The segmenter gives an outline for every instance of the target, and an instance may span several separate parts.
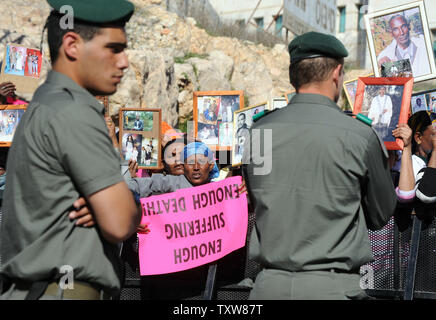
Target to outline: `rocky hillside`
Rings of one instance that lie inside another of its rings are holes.
[[[163,109],[163,120],[174,126],[192,116],[194,91],[224,90],[243,90],[247,105],[255,105],[282,96],[291,89],[288,76],[289,56],[285,45],[277,45],[271,48],[232,38],[210,36],[205,30],[198,27],[196,21],[191,18],[183,19],[165,9],[165,1],[157,0],[133,0],[136,7],[135,13],[126,28],[129,41],[128,53],[130,64],[117,93],[110,97],[110,114],[116,115],[120,107],[155,107]],[[45,0],[0,1],[0,52],[3,53],[5,44],[9,42],[19,43],[33,47],[39,47],[44,23],[50,9]],[[41,83],[45,78],[49,64],[49,52],[45,37],[43,47],[45,57]],[[22,95],[29,99],[30,95]]]

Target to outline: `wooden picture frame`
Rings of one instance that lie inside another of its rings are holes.
[[[23,105],[0,105],[0,147],[10,147],[12,142],[14,133],[19,121],[23,115],[26,110],[28,105],[27,104]]]
[[[33,93],[39,85],[39,81],[43,65],[43,56],[41,50],[25,46],[21,44],[9,43],[5,46],[3,58],[3,62],[0,75],[0,83],[8,81],[12,82],[16,87],[16,91],[19,93]]]
[[[387,150],[403,150],[403,141],[400,139],[395,139],[392,135],[392,131],[398,124],[407,123],[414,81],[413,78],[383,78],[359,77],[355,105],[353,112],[355,114],[361,113],[373,120],[372,126],[386,146]]]
[[[354,107],[354,106],[357,89],[358,77],[350,80],[344,81],[343,85],[343,89],[345,93],[348,102],[351,108],[352,111]],[[373,77],[375,73],[371,73],[369,74],[362,76],[364,77]]]
[[[109,96],[95,96],[95,98],[103,104],[105,108],[105,116],[109,116]]]
[[[381,65],[387,62],[401,60],[407,57],[401,55],[399,48],[405,49],[405,52],[411,52],[410,60],[415,84],[417,82],[431,79],[436,77],[436,69],[432,44],[424,1],[420,0],[415,2],[367,14],[364,18],[368,41],[370,55],[375,76],[380,78],[381,74]],[[404,48],[407,42],[410,45]]]
[[[214,151],[230,151],[233,128],[233,124],[234,112],[241,109],[241,106],[244,106],[244,98],[243,91],[196,91],[193,96],[194,134],[195,137],[203,142],[207,145]],[[220,136],[219,127],[222,131]]]
[[[296,90],[293,90],[286,92],[284,96],[285,96],[287,104],[289,104],[290,101],[292,97],[296,94]]]
[[[238,166],[242,164],[242,157],[243,153],[242,146],[245,141],[250,135],[249,130],[253,123],[253,116],[259,112],[263,111],[268,110],[268,102],[264,102],[250,107],[244,108],[234,112],[233,125],[232,148],[232,152],[231,159],[232,167]],[[244,114],[244,117],[240,116]]]
[[[127,162],[130,158],[136,158],[139,169],[163,169],[161,147],[161,131],[162,113],[161,109],[155,108],[121,108],[119,111],[119,129],[120,127],[119,140],[120,154],[122,159]]]
[[[272,99],[271,104],[271,110],[280,109],[285,107],[288,105],[288,101],[286,97],[276,97]]]

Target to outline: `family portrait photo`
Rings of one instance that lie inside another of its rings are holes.
[[[387,63],[404,60],[409,60],[411,66],[411,70],[416,82],[430,79],[435,77],[435,66],[432,42],[430,37],[428,23],[423,1],[417,1],[409,4],[375,12],[365,15],[365,22],[368,35],[369,48],[375,74],[378,78],[381,74],[381,67]]]
[[[137,161],[139,169],[157,169],[162,167],[162,160],[160,155],[161,143],[161,109],[139,108],[121,108],[119,111],[120,127],[120,139],[119,143],[122,158],[126,164],[130,160]]]
[[[244,102],[242,91],[208,91],[206,92],[194,92],[194,110],[195,136],[214,150],[230,150],[234,127],[233,123],[234,119],[234,112],[240,109]]]
[[[41,51],[21,46],[7,44],[6,48],[4,74],[6,74],[39,78],[41,70],[42,58]]]

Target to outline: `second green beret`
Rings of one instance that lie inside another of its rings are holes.
[[[288,47],[291,60],[291,63],[295,63],[304,59],[320,57],[343,58],[348,56],[348,52],[342,43],[342,42],[332,35],[325,34],[317,32],[309,32],[302,35],[295,37],[291,42]]]

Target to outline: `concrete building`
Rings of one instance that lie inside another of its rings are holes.
[[[286,32],[282,30],[282,24],[283,20],[282,11],[283,0],[236,0],[209,0],[210,3],[221,18],[223,22],[234,21],[238,22],[241,25],[247,24],[247,21],[250,20],[247,26],[250,30],[255,30],[257,27],[277,36],[284,36]],[[278,15],[276,20],[273,18]]]
[[[336,35],[344,44],[349,52],[349,56],[347,59],[347,63],[357,68],[369,68],[370,66],[369,56],[366,54],[367,50],[367,45],[366,32],[364,28],[363,16],[366,12],[368,0],[337,0],[337,16]]]

